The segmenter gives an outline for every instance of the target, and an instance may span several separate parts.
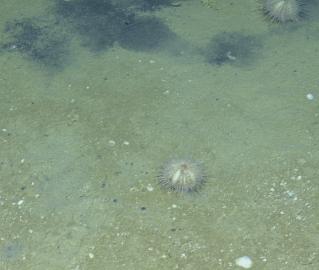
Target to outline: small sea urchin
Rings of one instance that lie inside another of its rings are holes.
[[[200,163],[191,160],[185,159],[180,159],[178,160],[172,160],[168,162],[162,167],[158,178],[161,185],[166,188],[178,192],[189,192],[198,191],[205,181],[206,177],[204,173],[203,169]]]
[[[300,17],[301,11],[301,2],[298,0],[263,0],[263,8],[264,12],[268,18],[269,17],[272,21],[283,23],[290,21],[298,21]]]

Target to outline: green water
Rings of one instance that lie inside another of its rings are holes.
[[[125,37],[115,39],[109,44],[97,49],[94,37],[76,27],[85,25],[88,19],[58,18],[54,1],[36,0],[2,0],[0,14],[0,63],[0,270],[27,270],[170,269],[205,270],[242,269],[234,263],[238,257],[249,256],[254,263],[251,269],[274,270],[310,270],[319,268],[319,167],[318,135],[319,131],[319,84],[318,17],[312,16],[318,8],[312,0],[310,15],[304,20],[286,25],[272,24],[260,13],[258,1],[215,1],[215,6],[208,8],[198,0],[180,1],[180,5],[167,6],[150,11],[129,10],[139,18],[156,18],[169,29],[169,35],[151,48],[144,48],[137,39],[134,49],[128,44],[129,28]],[[159,187],[157,179],[161,165],[174,158],[190,158],[203,162],[208,181],[197,194],[176,194]],[[209,48],[213,38],[222,32],[239,34],[252,40],[253,50],[222,63],[210,63],[207,55],[215,54]],[[31,34],[41,33],[35,45],[28,42],[30,36],[21,35],[21,22],[35,27]],[[40,55],[53,48],[57,49],[50,58]],[[126,10],[126,1],[122,0],[119,5]],[[313,100],[306,99],[309,92],[314,96]]]

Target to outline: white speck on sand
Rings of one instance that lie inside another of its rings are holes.
[[[148,184],[146,188],[149,192],[152,192],[154,189],[154,187],[150,184]]]
[[[108,146],[113,146],[117,143],[113,140],[109,140],[108,144],[110,145]]]
[[[89,253],[88,255],[90,259],[93,259],[94,258],[94,254],[93,253]]]
[[[17,206],[18,204],[19,206],[23,204],[24,202],[24,200],[20,200],[17,202]]]

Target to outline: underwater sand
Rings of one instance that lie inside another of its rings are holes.
[[[308,18],[296,24],[283,25],[271,24],[258,11],[258,1],[215,1],[215,6],[208,8],[198,0],[181,1],[181,6],[164,6],[151,11],[135,11],[136,20],[122,12],[113,20],[126,29],[127,36],[107,31],[106,40],[94,27],[95,15],[83,23],[72,9],[57,15],[54,1],[32,0],[27,3],[16,0],[3,0],[0,12],[0,154],[0,269],[20,270],[177,269],[194,269],[209,270],[240,269],[234,264],[237,258],[248,256],[253,262],[253,269],[310,270],[319,268],[318,220],[319,164],[318,138],[319,128],[318,33],[319,19],[316,4]],[[207,182],[198,194],[174,194],[162,189],[155,180],[164,161],[185,156],[202,161],[208,174]],[[142,41],[134,37],[144,38],[143,16],[150,16],[158,34],[147,33],[155,42]],[[225,47],[225,39],[237,53],[228,59],[215,54]],[[241,42],[252,46],[247,52]],[[314,96],[313,100],[306,99],[309,92]]]

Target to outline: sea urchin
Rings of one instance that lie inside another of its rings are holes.
[[[283,23],[290,21],[296,21],[300,18],[301,8],[301,2],[298,0],[263,0],[263,8],[264,12],[268,18],[269,17],[272,21]]]
[[[200,163],[191,160],[185,159],[181,159],[177,160],[172,160],[166,163],[161,169],[159,176],[158,175],[159,182],[162,186],[170,190],[178,192],[189,192],[198,191],[204,183],[206,179],[203,169]]]

